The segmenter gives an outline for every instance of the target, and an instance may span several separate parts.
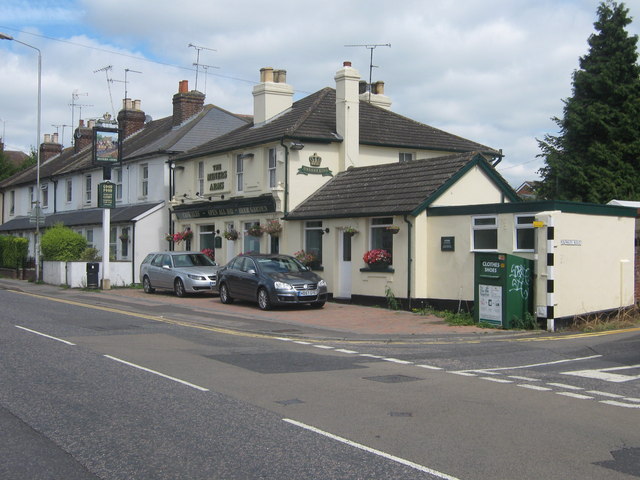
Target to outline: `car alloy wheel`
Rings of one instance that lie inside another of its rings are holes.
[[[143,284],[144,292],[149,294],[154,292],[155,290],[151,285],[151,283],[148,277],[146,275],[143,279]]]
[[[174,291],[177,297],[184,297],[186,292],[185,291],[184,285],[181,279],[179,279],[179,278],[175,280],[174,285]]]
[[[265,310],[270,310],[271,308],[271,304],[267,290],[264,288],[260,288],[257,295],[258,305],[260,309]]]
[[[230,297],[227,285],[223,283],[220,287],[219,291],[220,295],[220,299],[223,304],[231,304],[234,300]]]

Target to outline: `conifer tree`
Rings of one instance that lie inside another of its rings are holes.
[[[538,142],[546,165],[537,172],[542,176],[540,194],[543,198],[603,203],[613,199],[640,200],[640,68],[637,63],[637,35],[629,36],[625,28],[631,21],[626,6],[607,0],[598,6],[598,19],[594,24],[596,32],[588,38],[589,52],[580,58],[579,69],[573,72],[573,95],[564,101],[563,118],[553,117],[560,130],[559,136],[545,135],[544,140]]]

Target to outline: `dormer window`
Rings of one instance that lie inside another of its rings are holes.
[[[405,162],[413,161],[414,157],[413,153],[409,152],[399,152],[399,161],[400,163]]]

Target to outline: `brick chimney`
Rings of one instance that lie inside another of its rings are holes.
[[[391,99],[384,94],[384,81],[374,81],[368,89],[365,81],[360,81],[360,99],[364,101],[388,110],[390,110],[391,104]]]
[[[140,110],[140,100],[133,100],[126,98],[123,101],[123,109],[118,112],[117,120],[119,128],[122,130],[124,139],[140,130],[144,127],[146,116],[144,111]]]
[[[60,154],[62,151],[62,145],[58,143],[58,134],[56,133],[51,135],[46,133],[44,136],[44,142],[40,146],[40,158],[42,162],[43,162],[55,156]]]
[[[345,61],[341,69],[337,71],[334,78],[336,82],[336,132],[343,140],[340,145],[339,156],[339,171],[343,171],[350,166],[358,166],[359,154],[359,87],[360,75],[358,71],[351,66],[351,62]]]
[[[260,83],[253,87],[254,105],[254,124],[260,124],[272,118],[290,108],[293,103],[293,87],[286,83],[286,70],[275,70],[270,67],[265,67],[260,70]]]
[[[179,82],[179,88],[178,93],[174,94],[173,99],[173,117],[172,124],[174,127],[180,125],[188,119],[201,112],[204,106],[205,96],[204,94],[195,90],[189,91],[188,88],[188,80],[183,80]]]
[[[84,120],[79,120],[79,125],[76,129],[74,133],[74,154],[82,150],[88,146],[92,145],[93,138],[93,134],[92,125],[88,127],[85,127]]]

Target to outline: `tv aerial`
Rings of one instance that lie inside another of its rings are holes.
[[[353,44],[343,45],[346,47],[364,47],[370,50],[369,80],[368,84],[369,96],[369,101],[370,103],[371,94],[372,76],[372,72],[373,68],[377,68],[379,67],[373,64],[373,60],[374,50],[378,47],[391,47],[390,42],[385,44]]]
[[[214,49],[202,46],[194,45],[196,44],[189,43],[188,46],[189,47],[196,49],[197,53],[197,57],[195,63],[192,64],[196,66],[196,69],[195,90],[197,90],[198,82],[198,78],[199,66],[201,65],[199,62],[200,50],[218,51]],[[212,67],[215,68],[219,68],[217,67]]]

